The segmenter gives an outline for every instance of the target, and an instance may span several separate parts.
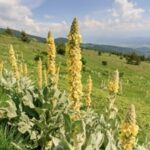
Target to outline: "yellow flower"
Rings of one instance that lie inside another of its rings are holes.
[[[81,60],[81,56],[80,43],[81,37],[79,32],[79,28],[77,19],[75,18],[72,23],[70,32],[68,36],[68,73],[70,90],[69,93],[69,98],[71,102],[72,108],[74,109],[78,109],[77,112],[80,108],[80,102],[82,95],[82,90],[81,75],[82,65]],[[79,107],[76,107],[77,106]]]
[[[28,74],[28,69],[27,64],[24,64],[24,68],[23,66],[24,70],[23,71],[25,76],[29,75]]]
[[[18,68],[17,61],[16,59],[14,50],[12,45],[10,45],[9,56],[10,54],[10,60],[12,67],[14,75],[14,77],[17,79],[15,80],[19,80],[20,76]]]
[[[126,150],[132,150],[132,145],[130,144],[126,144],[122,147]]]
[[[45,86],[49,85],[48,84],[48,81],[47,72],[45,68],[43,72],[44,74],[44,78]]]
[[[92,80],[90,75],[89,78],[87,81],[86,95],[86,103],[87,107],[90,107],[91,105],[91,96],[92,84]]]
[[[120,143],[123,148],[123,150],[132,150],[132,149],[136,144],[136,135],[137,137],[139,127],[136,124],[136,118],[135,109],[134,105],[131,105],[129,108],[125,121],[120,125],[120,134],[119,139]]]
[[[55,77],[56,71],[55,61],[56,53],[56,49],[54,39],[50,31],[48,34],[47,41],[47,45],[48,59],[48,75],[49,73],[52,77],[53,79]]]
[[[41,59],[39,59],[38,64],[38,69],[37,67],[38,71],[38,85],[39,89],[42,89],[43,80],[42,71],[42,63]]]
[[[52,140],[49,140],[46,145],[46,149],[49,149],[47,150],[51,149],[53,143]]]
[[[112,93],[118,93],[119,89],[119,73],[117,69],[114,73],[112,80],[109,82],[108,87],[109,91]]]

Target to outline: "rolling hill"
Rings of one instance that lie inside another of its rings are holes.
[[[98,44],[88,43],[83,43],[82,42],[81,47],[85,49],[90,49],[98,51],[111,52],[120,53],[127,54],[135,52],[139,55],[143,55],[148,57],[150,54],[150,48],[146,47],[142,47],[134,48],[119,46],[109,45]],[[43,37],[42,37],[31,35],[29,34],[30,39],[33,39],[39,42],[43,43],[47,40]],[[67,41],[67,39],[63,37],[59,37],[55,39],[55,43],[58,44],[65,44]],[[11,29],[14,36],[18,38],[20,37],[21,31],[16,30],[12,29]],[[2,28],[0,28],[0,33],[4,33],[6,29]]]

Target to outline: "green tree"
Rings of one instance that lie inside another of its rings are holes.
[[[29,43],[30,42],[30,38],[29,37],[25,31],[22,31],[20,37],[23,42],[25,42]]]
[[[141,59],[140,56],[138,56],[134,51],[132,54],[127,57],[126,56],[127,64],[139,65],[141,63]]]
[[[57,47],[57,54],[64,55],[65,55],[66,51],[66,44],[61,43],[63,44],[58,44]]]

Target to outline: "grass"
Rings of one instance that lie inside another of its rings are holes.
[[[111,55],[107,53],[103,53],[100,57],[96,51],[86,50],[82,50],[82,54],[86,61],[86,71],[82,71],[82,79],[84,91],[86,86],[86,81],[90,73],[92,77],[93,82],[92,97],[92,106],[98,113],[104,112],[105,106],[107,105],[107,101],[106,97],[108,94],[106,90],[101,89],[101,82],[103,81],[107,82],[110,77],[111,73],[117,68],[123,75],[122,79],[123,89],[122,93],[118,94],[116,104],[119,109],[119,113],[122,118],[124,117],[127,109],[128,105],[133,104],[135,105],[137,112],[137,121],[140,128],[139,138],[142,142],[146,134],[147,135],[150,134],[150,114],[149,116],[150,110],[150,63],[146,62],[142,62],[139,66],[131,65],[126,64],[125,59],[121,59],[115,55]],[[27,63],[29,67],[29,72],[31,77],[36,81],[36,63],[34,60],[35,55],[37,55],[39,51],[46,51],[46,45],[43,43],[32,42],[28,44],[21,41],[17,38],[0,34],[0,59],[3,59],[5,62],[5,66],[9,67],[8,52],[10,44],[13,44],[14,48],[17,52],[19,56],[24,55],[24,58]],[[62,90],[67,90],[68,85],[67,80],[67,64],[66,60],[67,56],[57,55],[57,64],[60,65],[61,70],[60,71],[60,81],[59,85]],[[7,96],[1,90],[0,93],[1,101],[7,100]],[[102,65],[102,61],[107,61],[108,65],[104,66]]]
[[[24,144],[22,142],[23,139],[22,138],[19,134],[16,134],[16,131],[13,129],[7,128],[9,127],[5,128],[7,127],[5,126],[6,127],[2,126],[0,128],[0,150],[16,150],[16,146],[15,148],[14,143],[15,145],[17,144],[23,147],[24,149]]]

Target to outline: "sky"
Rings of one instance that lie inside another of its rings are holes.
[[[78,18],[83,42],[90,42],[99,43],[102,41],[114,39],[134,37],[150,37],[150,0],[0,0],[0,27],[4,28],[8,27],[19,30],[23,30],[30,34],[37,35],[42,37],[46,37],[48,31],[51,31],[55,37],[67,37],[71,23],[74,17]]]

